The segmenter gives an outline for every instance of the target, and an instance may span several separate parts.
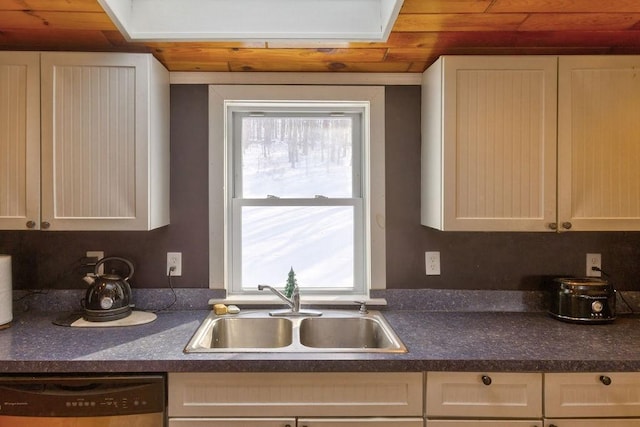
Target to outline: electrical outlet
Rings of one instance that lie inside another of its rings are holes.
[[[586,277],[601,277],[602,275],[601,271],[597,270],[593,270],[593,266],[601,270],[601,254],[597,253],[587,253],[586,256]]]
[[[97,258],[97,262],[98,261],[105,257],[104,256],[104,251],[86,251],[86,257],[89,258]],[[99,269],[98,270],[98,274],[100,275],[104,274],[104,265],[100,265]]]
[[[440,262],[440,252],[436,251],[431,252],[425,252],[426,275],[441,275]]]
[[[167,252],[167,276],[182,276],[182,252]],[[170,271],[173,266],[174,270]]]

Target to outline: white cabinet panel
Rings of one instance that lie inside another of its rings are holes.
[[[423,74],[422,145],[422,224],[442,230],[548,230],[548,223],[555,222],[557,57],[516,57],[446,56],[439,59]]]
[[[168,412],[170,417],[198,416],[223,417],[258,416],[368,416],[422,416],[423,398],[422,373],[212,373],[208,374],[188,373],[169,373],[169,399]]]
[[[542,427],[544,423],[540,420],[426,420],[426,427],[500,427]]]
[[[559,119],[558,123],[559,193],[559,223],[570,222],[574,230],[640,230],[640,121],[637,116],[640,109],[640,79],[638,75],[640,56],[586,56],[564,57],[559,59]]]
[[[300,418],[298,421],[298,427],[387,427],[391,426],[408,427],[423,427],[424,422],[422,418],[350,418],[346,419],[334,418],[318,418],[314,419],[308,418]]]
[[[296,427],[296,422],[295,418],[171,418],[168,423],[169,427]]]
[[[427,418],[451,417],[468,418],[542,418],[542,374],[536,373],[505,373],[439,372],[428,372],[426,379],[426,412]]]
[[[169,223],[169,89],[168,72],[150,55],[140,54],[64,53],[43,53],[41,59],[42,103],[42,221],[53,230],[149,230]]]
[[[38,52],[0,52],[0,229],[39,229],[40,207],[40,60]]]
[[[640,417],[640,373],[553,373],[545,375],[545,416],[550,418],[559,417],[573,418],[582,417]]]
[[[604,419],[549,419],[545,420],[545,427],[640,427],[640,419]]]

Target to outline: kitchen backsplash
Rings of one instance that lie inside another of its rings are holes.
[[[442,232],[420,226],[420,86],[391,86],[386,88],[386,221],[387,285],[388,289],[451,289],[540,291],[543,287],[543,277],[555,275],[585,275],[585,253],[601,253],[603,269],[619,290],[640,290],[640,232],[497,233]],[[175,288],[206,288],[208,281],[208,164],[207,155],[208,133],[208,94],[206,85],[172,85],[171,90],[171,225],[148,232],[68,232],[0,231],[0,252],[13,256],[14,289],[78,289],[87,287],[80,277],[88,270],[80,268],[79,261],[87,250],[103,250],[107,256],[123,256],[133,261],[137,269],[132,281],[134,288],[168,288],[165,272],[166,252],[177,251],[183,253],[183,276],[172,278]],[[442,275],[425,276],[424,251],[440,251]]]

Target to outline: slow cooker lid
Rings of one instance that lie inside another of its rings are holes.
[[[570,290],[599,291],[597,290],[605,291],[609,291],[613,289],[612,285],[606,280],[598,278],[590,278],[558,278],[554,279],[554,282],[558,283],[561,289]]]

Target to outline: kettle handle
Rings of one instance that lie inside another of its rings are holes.
[[[104,263],[108,261],[120,261],[127,265],[129,271],[127,275],[123,280],[126,281],[132,277],[134,273],[134,267],[132,263],[128,260],[124,258],[118,257],[106,257],[99,260],[96,264],[94,269],[94,273],[96,277],[100,277],[99,272],[99,267]]]

